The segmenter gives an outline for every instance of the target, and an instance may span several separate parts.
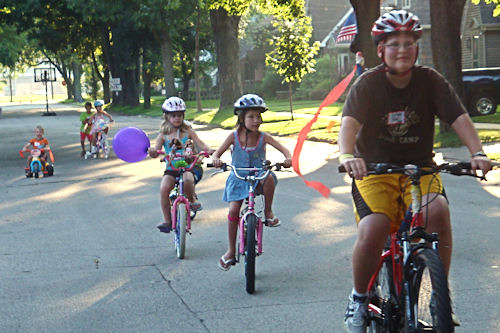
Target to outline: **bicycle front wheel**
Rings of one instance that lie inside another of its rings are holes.
[[[369,318],[368,333],[386,333],[397,332],[400,321],[397,299],[393,279],[393,266],[391,257],[384,258],[384,260],[377,276],[377,278],[373,287],[369,293]]]
[[[255,289],[255,270],[256,248],[256,230],[257,220],[255,215],[251,214],[247,216],[246,225],[246,240],[245,263],[246,287],[247,293],[252,294]]]
[[[412,253],[408,261],[405,274],[407,274],[409,284],[409,297],[410,311],[406,311],[407,315],[405,328],[408,332],[414,324],[418,332],[431,331],[431,332],[444,333],[453,332],[454,328],[451,315],[451,308],[447,278],[439,256],[435,251],[429,248],[421,248]],[[409,313],[412,318],[407,318]]]
[[[175,241],[177,257],[180,259],[183,259],[185,255],[186,239],[187,217],[185,204],[180,202],[177,206],[176,217],[176,227],[175,234],[176,242]]]
[[[39,178],[39,174],[40,170],[39,164],[36,162],[32,164],[32,167],[33,173],[35,177],[35,178]]]

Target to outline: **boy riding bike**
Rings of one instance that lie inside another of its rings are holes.
[[[451,125],[471,154],[471,165],[474,170],[481,170],[485,175],[491,167],[491,162],[483,151],[481,143],[470,117],[450,84],[433,69],[415,65],[418,54],[418,40],[423,33],[418,17],[403,10],[394,10],[381,16],[372,27],[372,36],[377,46],[377,53],[383,63],[360,76],[351,89],[344,106],[341,128],[339,134],[340,155],[339,160],[353,179],[352,192],[356,218],[358,225],[357,238],[353,251],[352,266],[354,287],[350,296],[345,316],[345,325],[350,332],[366,332],[367,322],[367,288],[371,275],[375,272],[381,252],[389,234],[397,230],[408,207],[409,187],[405,187],[405,177],[397,175],[367,175],[366,163],[390,163],[399,165],[414,164],[421,166],[433,165],[433,144],[435,116]],[[428,232],[438,232],[440,239],[439,253],[447,275],[449,271],[452,249],[452,239],[449,207],[439,175],[429,175],[421,178],[422,200],[426,210],[425,217]]]

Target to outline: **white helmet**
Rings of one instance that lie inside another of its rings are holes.
[[[261,111],[261,113],[265,112],[267,109],[266,105],[263,99],[259,96],[255,94],[246,94],[242,96],[234,103],[234,113],[236,116],[239,112],[239,111],[251,109],[256,109]]]
[[[174,112],[185,112],[186,108],[185,102],[180,98],[178,97],[173,96],[165,100],[162,106],[163,113]]]

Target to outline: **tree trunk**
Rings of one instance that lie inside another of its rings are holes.
[[[374,67],[382,62],[376,53],[376,47],[371,36],[371,31],[373,24],[380,15],[380,1],[350,0],[351,5],[354,9],[356,16],[358,33],[351,46],[351,51],[355,52],[362,51],[365,61],[365,67],[368,68]]]
[[[104,70],[104,75],[102,79],[103,90],[104,94],[104,101],[106,104],[110,102],[112,97],[111,92],[109,87],[110,73],[112,78],[113,73],[117,73],[117,69],[115,68],[113,56],[112,57],[111,42],[109,38],[110,34],[109,27],[103,25],[101,31],[101,44],[103,55],[104,62],[106,63]]]
[[[139,93],[136,82],[137,82],[137,70],[133,69],[122,70],[122,80],[121,78],[122,91],[120,91],[121,99],[121,105],[133,107],[139,105]]]
[[[293,115],[293,111],[292,94],[292,83],[290,82],[288,83],[289,91],[289,101],[290,107],[291,119],[293,122],[294,118]]]
[[[431,41],[434,67],[449,81],[463,101],[464,93],[462,79],[462,62],[460,32],[461,22],[464,6],[466,0],[430,0],[431,24]],[[443,133],[452,130],[446,123],[440,122],[440,132]]]
[[[166,96],[168,97],[177,95],[174,82],[174,71],[173,66],[174,62],[173,59],[172,42],[168,30],[163,30],[159,36],[162,58],[163,67],[164,71],[164,78],[165,82]]]
[[[241,16],[229,16],[226,10],[219,8],[220,9],[210,11],[210,19],[214,35],[217,60],[220,96],[220,108],[228,107],[232,107],[234,102],[241,94],[241,79],[239,61],[239,52],[238,29],[239,23]]]
[[[191,78],[191,77],[188,73],[188,69],[186,65],[186,62],[182,60],[184,58],[181,54],[181,69],[183,78],[183,88],[182,95],[185,100],[189,100],[189,85]]]
[[[106,62],[103,63],[103,69],[104,73],[105,74],[101,75],[95,54],[96,53],[92,52],[92,61],[94,69],[93,72],[98,78],[100,80],[103,87],[103,95],[105,104],[107,104],[111,101],[111,97],[109,85],[109,64]],[[103,59],[107,59],[106,55]],[[94,99],[97,99],[97,95],[96,98]],[[104,50],[103,53],[105,53]]]
[[[82,68],[81,63],[80,63],[76,60],[72,62],[73,74],[73,83],[74,101],[81,103],[83,101],[81,89],[81,82]]]
[[[9,82],[10,98],[10,102],[13,102],[13,97],[12,80],[12,75],[10,71],[9,72]]]
[[[145,109],[150,109],[151,107],[151,90],[152,72],[151,68],[148,68],[147,64],[151,61],[148,57],[148,53],[146,49],[144,49],[142,53],[143,60],[142,63],[142,76],[144,85],[143,86],[143,96],[144,100],[143,107]]]
[[[196,94],[197,110],[198,112],[202,112],[201,97],[200,79],[199,66],[199,55],[200,51],[199,42],[200,27],[201,21],[201,12],[200,3],[198,2],[197,10],[198,9],[196,25],[195,32],[196,30],[195,39],[195,68],[194,72],[195,78],[195,86]]]

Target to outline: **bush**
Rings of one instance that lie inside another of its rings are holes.
[[[325,97],[327,93],[331,90],[335,82],[334,78],[337,74],[336,65],[336,58],[327,54],[318,58],[315,67],[315,72],[307,74],[303,79],[296,93],[296,99],[321,99]]]
[[[266,68],[266,71],[263,78],[262,83],[259,87],[256,87],[256,93],[264,98],[274,98],[276,94],[276,91],[285,90],[289,88],[281,83],[282,79],[279,75],[272,70]]]

